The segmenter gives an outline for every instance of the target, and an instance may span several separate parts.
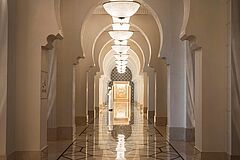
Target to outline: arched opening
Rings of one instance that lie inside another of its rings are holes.
[[[170,1],[148,0],[138,0],[129,3],[141,4],[139,10],[131,17],[129,30],[133,31],[133,35],[126,44],[130,46],[127,67],[122,64],[125,59],[114,54],[112,46],[115,42],[107,32],[114,29],[113,18],[103,9],[103,3],[127,3],[105,0],[72,0],[46,0],[24,1],[18,4],[16,0],[4,1],[0,3],[1,12],[0,21],[0,33],[1,37],[0,50],[0,71],[1,75],[0,92],[0,159],[7,159],[5,155],[10,155],[24,159],[33,155],[35,160],[53,143],[63,140],[74,138],[55,159],[67,158],[71,159],[92,158],[115,158],[125,154],[128,159],[139,158],[139,154],[146,159],[150,157],[154,159],[162,158],[181,159],[188,156],[177,153],[183,148],[178,148],[180,143],[189,148],[193,148],[193,144],[185,141],[195,142],[195,146],[202,154],[204,159],[224,159],[228,153],[232,158],[239,157],[239,125],[238,121],[239,101],[238,47],[239,31],[239,4],[233,0],[208,1],[174,0]],[[121,97],[134,107],[124,106],[116,103],[109,111],[109,99],[106,98],[110,87],[113,91],[113,102]],[[117,70],[123,74],[125,68],[126,74],[131,71],[131,79],[113,78],[113,73],[117,64]],[[127,118],[127,123],[121,125],[118,118]],[[213,113],[218,117],[213,119]],[[129,26],[121,23],[120,26]]]

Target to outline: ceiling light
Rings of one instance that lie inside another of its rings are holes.
[[[130,26],[130,24],[126,23],[116,23],[112,24],[113,31],[114,30],[129,30]]]
[[[130,48],[130,46],[126,45],[113,45],[112,48],[115,52],[120,53],[118,52],[123,53],[124,53],[128,51]]]
[[[117,60],[127,60],[129,56],[128,54],[114,54],[114,56],[116,59]]]
[[[126,69],[127,65],[122,65],[116,64],[117,69]]]
[[[120,17],[122,18],[116,17],[112,17],[113,21],[113,23],[129,23],[130,21],[130,17]]]
[[[123,68],[123,69],[127,67],[127,65],[118,65],[117,63],[116,67],[119,69]]]
[[[128,44],[128,40],[124,40],[120,41],[118,40],[114,40],[114,44],[117,45],[127,45]]]
[[[118,70],[118,73],[122,74],[126,72],[126,70]]]
[[[116,64],[119,65],[127,65],[128,63],[128,61],[124,60],[115,60]]]
[[[117,71],[120,73],[125,73],[126,71],[126,67],[119,67],[121,68],[117,68]]]
[[[126,67],[121,67],[116,69],[119,71],[127,70],[126,69]]]
[[[134,15],[138,10],[140,7],[140,3],[133,1],[108,1],[103,4],[103,6],[107,13],[111,15],[113,17],[130,17]]]
[[[124,30],[112,31],[114,30],[108,32],[112,39],[113,38],[115,40],[120,40],[118,41],[125,40],[126,40],[132,37],[133,33],[133,31],[128,31]]]

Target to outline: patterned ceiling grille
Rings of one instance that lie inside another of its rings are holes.
[[[131,90],[131,102],[134,103],[134,83],[132,81],[132,73],[130,69],[127,66],[126,71],[126,72],[121,74],[120,72],[119,74],[116,67],[112,70],[111,75],[111,82],[109,83],[109,87],[112,87],[113,83],[113,81],[128,81],[130,82]]]

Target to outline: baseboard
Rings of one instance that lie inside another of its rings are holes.
[[[228,160],[240,160],[240,155],[228,155]]]
[[[78,126],[83,126],[87,124],[87,116],[76,116],[75,119],[75,125]]]
[[[49,141],[65,140],[72,140],[73,138],[73,127],[59,127],[57,128],[48,128],[47,133],[48,142]]]
[[[201,155],[201,160],[227,160],[228,158],[227,153],[223,152],[202,152]]]
[[[42,160],[42,152],[40,151],[17,151],[8,156],[6,160]]]
[[[156,126],[166,126],[167,124],[167,117],[155,117],[157,116],[154,117],[155,121],[154,121]]]
[[[194,128],[190,128],[174,127],[167,127],[168,138],[171,140],[182,141],[190,142],[194,142],[195,140],[195,130]]]

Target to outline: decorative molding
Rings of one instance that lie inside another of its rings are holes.
[[[46,40],[47,40],[47,44],[44,46],[42,46],[42,49],[48,50],[52,50],[54,48],[53,43],[54,41],[58,39],[58,40],[62,40],[63,38],[63,36],[59,33],[56,35],[52,35],[54,34],[49,35]]]

